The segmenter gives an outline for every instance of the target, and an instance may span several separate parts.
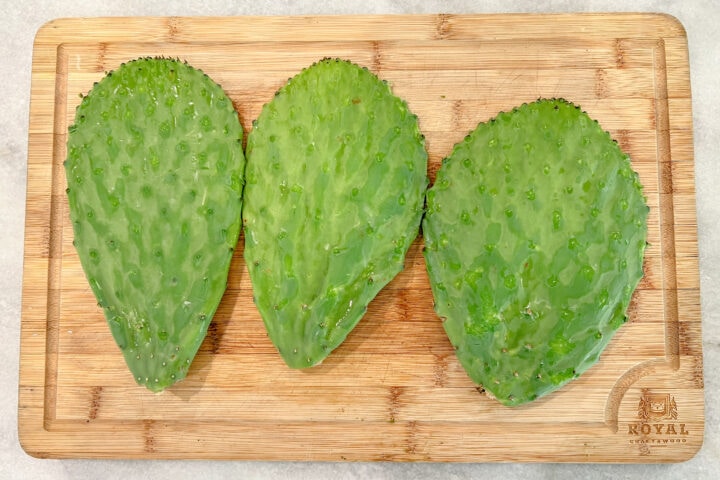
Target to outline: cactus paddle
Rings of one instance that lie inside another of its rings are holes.
[[[601,127],[577,107],[563,100],[542,100],[522,106],[482,124],[455,147],[438,172],[434,186],[427,192],[427,213],[423,223],[426,260],[437,312],[467,374],[504,405],[520,405],[556,390],[594,365],[616,330],[626,321],[626,311],[632,294],[642,275],[643,254],[646,244],[647,207],[637,175],[632,169],[628,157]]]
[[[143,58],[127,62],[98,82],[81,102],[69,132],[66,171],[70,212],[74,233],[74,243],[88,281],[114,336],[136,381],[157,393],[185,377],[225,290],[231,257],[239,235],[244,158],[241,145],[243,131],[233,106],[221,88],[201,72],[180,61],[158,58]]]

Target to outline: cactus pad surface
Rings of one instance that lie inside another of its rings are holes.
[[[521,106],[480,125],[461,142],[444,161],[427,196],[427,212],[423,222],[426,261],[437,312],[460,362],[470,377],[504,405],[521,405],[556,390],[594,365],[616,330],[627,320],[626,313],[632,294],[643,274],[642,266],[646,239],[647,206],[638,177],[627,156],[603,129],[577,106],[560,99],[543,99]]]
[[[77,108],[74,124],[69,129],[65,167],[68,188],[67,193],[76,247],[84,272],[136,382],[157,393],[185,377],[225,291],[230,262],[240,232],[244,159],[241,142],[243,131],[233,105],[222,89],[202,72],[178,60],[159,58],[140,58],[125,63],[96,83]]]
[[[388,85],[365,68],[344,60],[324,59],[305,69],[286,83],[263,109],[248,137],[246,184],[244,200],[245,257],[252,282],[255,302],[261,314],[269,336],[287,365],[293,368],[305,368],[318,364],[340,345],[362,317],[370,301],[403,267],[407,250],[418,234],[427,184],[427,155],[416,118],[401,99],[393,95]]]

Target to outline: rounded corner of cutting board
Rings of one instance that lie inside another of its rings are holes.
[[[45,459],[50,457],[47,453],[42,450],[42,446],[37,432],[31,432],[27,426],[23,424],[22,418],[20,418],[17,432],[18,434],[18,442],[19,446],[24,453],[29,456],[36,459]]]
[[[659,23],[664,25],[670,29],[675,30],[679,36],[687,38],[687,32],[685,27],[681,20],[673,14],[662,12],[652,13],[653,18]]]
[[[51,19],[45,22],[38,27],[35,33],[34,40],[34,44],[53,42],[53,38],[56,37],[66,24],[70,22],[73,19],[62,17]]]

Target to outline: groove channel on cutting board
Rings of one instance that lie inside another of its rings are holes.
[[[607,400],[605,412],[606,425],[614,432],[618,432],[618,413],[622,399],[629,388],[642,378],[656,372],[658,368],[676,371],[680,368],[679,346],[678,310],[674,222],[672,163],[669,128],[670,129],[665,48],[663,39],[648,41],[648,48],[652,51],[655,92],[655,116],[659,193],[659,203],[656,207],[659,211],[660,238],[662,254],[663,304],[665,331],[665,359],[653,359],[642,363],[625,372],[614,385]]]

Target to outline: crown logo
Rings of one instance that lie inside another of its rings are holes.
[[[643,390],[643,393],[640,399],[638,407],[638,417],[644,421],[673,420],[677,419],[677,406],[674,398],[668,394],[650,394],[647,390]]]

